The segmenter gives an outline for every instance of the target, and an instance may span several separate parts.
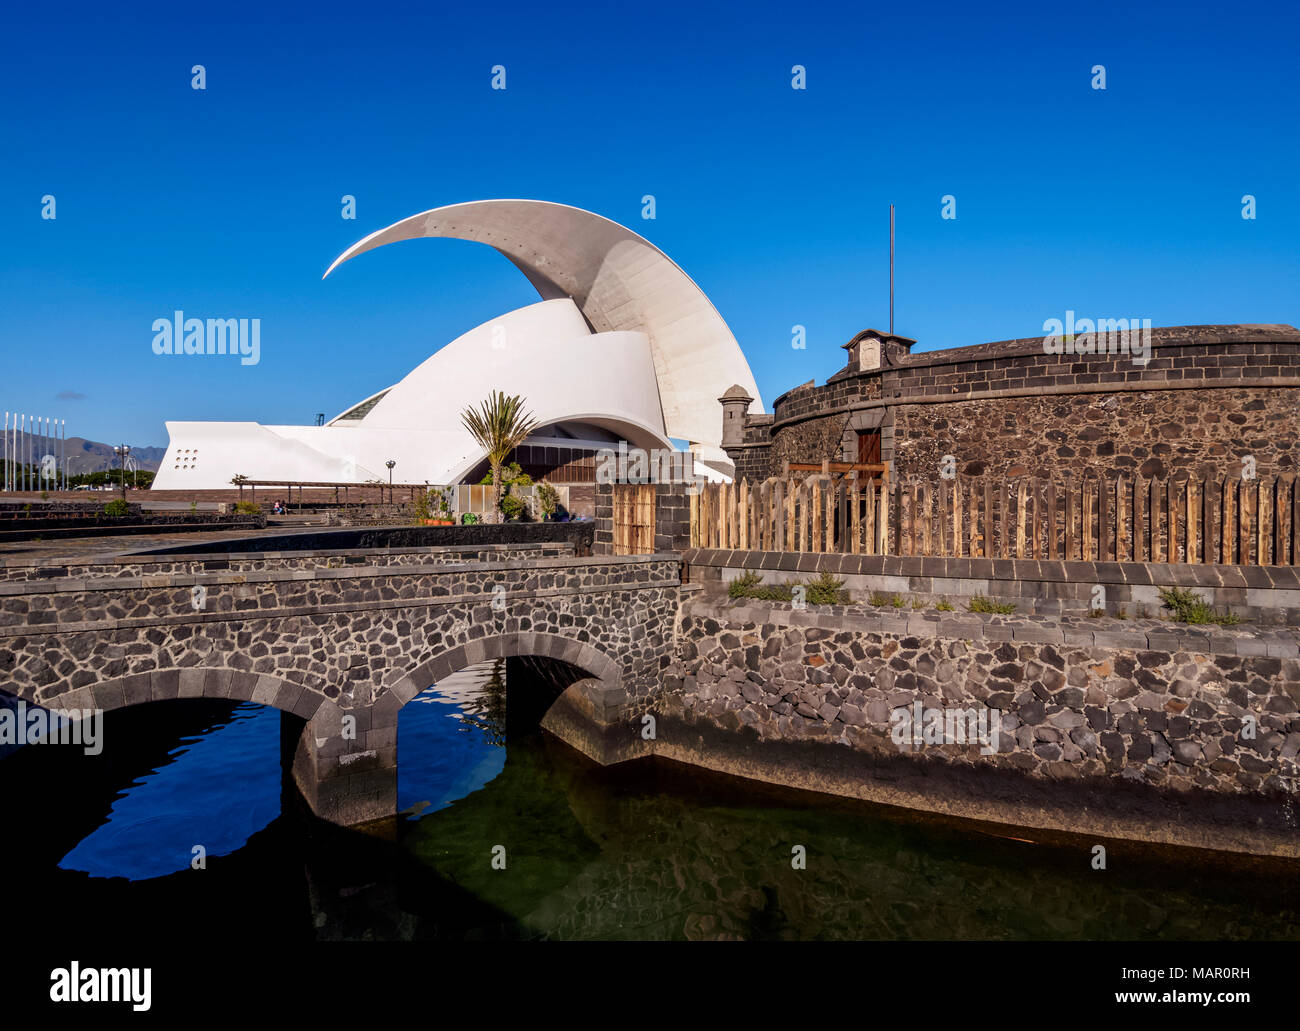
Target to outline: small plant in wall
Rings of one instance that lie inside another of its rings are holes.
[[[803,582],[797,581],[781,584],[764,584],[759,573],[752,571],[745,571],[728,583],[728,594],[731,599],[748,598],[771,601],[793,601],[795,586],[802,586],[805,590],[805,600],[809,605],[848,604],[848,595],[843,589],[844,581],[836,578],[827,572]]]
[[[837,578],[827,571],[823,571],[817,578],[806,581],[807,595],[807,601],[812,604],[846,604],[848,600],[847,593],[842,591],[845,581]]]
[[[1192,625],[1211,624],[1234,625],[1240,622],[1240,618],[1231,612],[1217,613],[1206,600],[1189,589],[1177,587],[1163,587],[1159,589],[1163,607],[1171,611],[1173,620]]]
[[[981,594],[977,594],[971,598],[967,607],[969,612],[984,614],[1010,614],[1015,612],[1016,607],[1014,603],[998,603]]]

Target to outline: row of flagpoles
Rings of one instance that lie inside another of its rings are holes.
[[[3,440],[3,477],[0,488],[6,491],[62,490],[68,488],[68,473],[66,461],[66,420],[6,412]]]

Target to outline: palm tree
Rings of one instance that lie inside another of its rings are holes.
[[[472,405],[461,413],[462,422],[479,446],[485,450],[492,471],[493,491],[493,510],[499,512],[502,483],[502,467],[512,451],[523,442],[537,425],[530,412],[525,414],[523,410],[524,400],[522,396],[507,396],[497,390],[476,410]]]

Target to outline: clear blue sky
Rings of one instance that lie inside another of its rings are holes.
[[[8,5],[0,18],[0,407],[67,417],[70,434],[142,445],[166,443],[166,418],[308,423],[394,382],[437,347],[492,316],[536,299],[522,275],[491,249],[462,241],[414,241],[371,252],[321,282],[327,264],[353,241],[404,216],[445,203],[496,197],[544,198],[590,209],[635,228],[676,260],[711,297],[748,355],[766,404],[792,385],[826,377],[844,364],[840,345],[861,328],[888,325],[888,203],[898,205],[897,330],[931,349],[1041,333],[1047,317],[1149,317],[1155,325],[1225,322],[1300,322],[1300,113],[1299,15],[1294,3],[1149,6],[1039,3],[1002,6],[755,4],[714,13],[708,4],[312,4],[275,11],[258,4]],[[178,308],[198,317],[260,317],[262,362],[154,356],[151,323]],[[642,222],[640,198],[657,197],[657,220]],[[190,89],[192,65],[206,66],[207,90]],[[342,195],[357,197],[357,220],[340,218]],[[792,325],[807,326],[807,349],[790,348]],[[807,90],[790,89],[794,64],[807,67]],[[507,67],[507,90],[489,88],[495,64]],[[943,195],[956,196],[957,219],[939,218]],[[1257,197],[1257,219],[1242,220],[1242,195]],[[41,220],[43,195],[56,197],[57,220]],[[1106,66],[1106,91],[1091,89],[1093,65]]]

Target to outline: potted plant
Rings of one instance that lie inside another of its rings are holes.
[[[426,496],[417,499],[417,516],[420,512],[420,502],[424,501],[424,512],[423,521],[424,525],[443,526],[454,525],[450,510],[450,490],[434,488],[428,491]]]

